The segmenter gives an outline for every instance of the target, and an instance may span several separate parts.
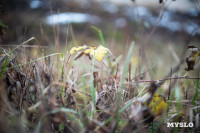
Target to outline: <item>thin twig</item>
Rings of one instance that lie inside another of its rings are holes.
[[[172,77],[158,80],[143,80],[131,82],[131,84],[139,83],[150,82],[155,82],[160,86],[161,84],[162,86],[163,81],[175,79],[200,79],[200,78],[196,77],[182,76],[178,77]],[[128,84],[130,83],[125,83]],[[162,83],[160,83],[161,81]]]
[[[131,80],[136,79],[142,75],[153,69],[157,64],[154,65],[154,66],[148,69],[144,72],[140,74],[135,76],[135,77]]]

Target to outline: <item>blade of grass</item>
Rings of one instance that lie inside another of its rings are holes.
[[[91,25],[91,28],[98,32],[99,37],[103,46],[106,47],[107,47],[107,46],[104,39],[103,34],[101,30],[102,29],[100,29],[97,27],[93,25],[92,27]],[[105,56],[108,58],[106,58],[109,65],[110,67],[111,65],[111,61],[108,55]]]
[[[79,124],[79,127],[83,128],[84,127],[82,122],[77,119],[76,115],[80,116],[78,115],[80,114],[76,111],[72,109],[68,108],[61,107],[59,110],[68,114],[69,118],[73,121],[75,121],[75,123]]]
[[[122,93],[123,86],[127,72],[128,72],[129,61],[130,61],[132,55],[134,44],[134,43],[133,41],[128,52],[127,57],[125,63],[124,70],[123,68],[122,78],[121,79],[119,92],[117,104],[118,110],[120,105],[121,99],[120,101],[121,95],[121,91]]]
[[[93,81],[94,79],[93,75],[94,69],[94,63],[95,59],[93,55],[92,67],[92,71],[91,80],[91,88],[92,102],[92,106],[93,110],[92,114],[94,115],[95,111],[96,107],[95,109],[95,90]]]
[[[65,57],[63,57],[63,54],[60,54],[62,62],[62,66],[61,75],[61,84],[63,82],[64,76],[64,68],[65,64],[64,66]],[[62,86],[61,90],[62,98],[64,95],[64,86]]]
[[[7,63],[8,59],[9,58],[5,58],[4,64],[0,75],[0,79],[1,79],[6,68]]]
[[[82,87],[84,95],[84,104],[87,105],[86,91],[86,81],[85,76],[82,76],[82,82],[83,86]]]
[[[175,97],[177,102],[176,106],[177,110],[181,111],[183,109],[181,101],[181,96],[182,98],[181,93],[181,91],[179,86],[177,84],[177,87],[175,89]]]
[[[76,129],[80,131],[81,130],[84,128],[84,123],[83,125],[82,121],[78,120],[80,119],[78,118],[73,115],[69,113],[68,114],[69,120],[73,121],[72,122],[72,125],[75,125],[76,123]]]
[[[123,107],[120,109],[119,108],[119,113],[121,113],[134,103],[136,100],[137,99],[133,99]]]
[[[86,90],[86,80],[85,76],[82,76],[82,89],[84,90],[82,90],[84,94],[83,99],[85,108],[84,106],[84,109],[81,111],[80,112],[81,121],[82,119],[84,124],[84,117],[86,117],[82,114],[85,114],[81,112],[85,112],[85,113],[88,118],[89,114],[89,113],[87,109],[87,103]],[[81,66],[83,70],[84,73],[84,68],[82,64],[81,65]]]
[[[107,46],[104,39],[102,31],[97,27],[95,26],[91,26],[91,28],[98,32],[99,37],[103,46],[106,47],[107,47]],[[107,61],[109,64],[110,67],[111,65],[111,61],[108,55],[106,55],[107,59]]]
[[[64,63],[65,57],[63,57],[63,54],[60,54],[60,55],[62,62],[62,66],[61,77],[61,81],[63,81],[64,69]]]
[[[196,91],[193,99],[192,105],[195,105],[195,101],[197,100],[199,92],[199,77],[200,73],[198,76],[196,87]]]
[[[30,64],[34,62],[38,61],[51,56],[63,54],[61,53],[55,53],[53,54],[52,54],[38,58],[29,62],[22,64],[16,65],[18,66],[9,67],[6,69],[4,70],[8,70],[14,68],[20,67],[25,65]]]
[[[123,86],[127,72],[128,72],[128,68],[129,64],[132,54],[134,46],[134,42],[132,42],[127,55],[124,68],[123,71],[121,80],[120,85],[119,91],[117,99],[117,111],[116,109],[117,116],[117,120],[119,120],[120,113],[120,109],[121,99]]]
[[[99,28],[95,26],[91,26],[91,28],[98,32],[98,34],[101,40],[102,45],[105,47],[106,47],[106,45],[102,32]]]
[[[68,108],[61,107],[60,110],[61,111],[67,113],[72,113],[78,115],[78,111],[77,113],[75,110]]]
[[[17,49],[21,46],[33,40],[35,40],[39,47],[40,47],[40,45],[38,41],[35,37],[31,37],[31,38],[19,45],[9,52],[8,55],[13,52],[13,51]],[[41,48],[40,49],[41,51]]]

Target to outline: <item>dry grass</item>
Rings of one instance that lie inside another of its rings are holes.
[[[47,49],[40,46],[35,38],[32,38],[11,51],[4,49],[0,58],[1,81],[0,94],[0,132],[33,132],[37,133],[42,132],[67,132],[71,133],[84,132],[99,132],[97,133],[117,132],[193,132],[199,131],[199,99],[199,78],[189,76],[190,72],[187,73],[181,68],[187,64],[183,64],[185,60],[178,57],[174,51],[170,51],[173,57],[177,59],[176,66],[170,70],[171,66],[166,66],[167,64],[162,59],[159,63],[164,64],[169,70],[162,71],[163,78],[156,80],[154,79],[158,74],[156,70],[158,69],[156,65],[150,66],[156,62],[156,56],[153,61],[147,59],[145,53],[145,46],[141,45],[138,49],[143,51],[140,57],[136,57],[133,53],[134,47],[138,47],[133,44],[127,45],[127,50],[124,55],[125,59],[120,61],[120,57],[115,58],[114,55],[107,55],[102,62],[100,62],[83,57],[77,60],[73,60],[73,56],[68,53],[69,48],[64,51],[60,50],[59,40],[56,43],[56,53],[51,53],[47,56]],[[154,93],[159,93],[165,98],[168,106],[167,110],[158,115],[154,115],[151,111],[148,105],[151,101]],[[166,122],[194,122],[194,128],[168,128]],[[25,50],[23,46],[34,39],[39,46],[30,50]],[[102,33],[98,28],[93,27],[99,34],[102,45],[106,46]],[[198,73],[197,69],[193,70]]]

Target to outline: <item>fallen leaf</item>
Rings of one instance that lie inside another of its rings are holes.
[[[84,54],[90,58],[91,59],[89,55],[95,56],[94,57],[95,59],[99,61],[101,61],[107,52],[110,52],[112,54],[109,49],[104,47],[101,45],[100,44],[97,48],[94,46],[88,46],[84,45],[84,46],[73,47],[70,51],[70,53],[71,55],[77,52],[80,52],[75,58],[75,60],[79,58]],[[83,50],[82,52],[79,51]]]
[[[91,55],[93,55],[96,60],[101,61],[105,55],[108,51],[111,53],[109,49],[104,47],[101,45],[96,49],[91,51],[90,54]]]
[[[71,55],[79,51],[87,48],[88,47],[84,45],[84,46],[73,47],[70,51],[70,53]]]

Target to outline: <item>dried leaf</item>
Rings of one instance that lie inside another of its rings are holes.
[[[73,47],[70,51],[70,53],[71,55],[79,51],[87,48],[88,47],[84,45],[84,46]]]
[[[84,51],[78,54],[75,58],[75,60],[79,58],[84,54],[90,58],[91,59],[89,55],[95,56],[94,57],[95,59],[99,61],[101,61],[105,55],[108,51],[111,53],[108,48],[106,48],[101,45],[96,48],[95,46],[88,46],[84,45],[84,46],[73,47],[70,51],[70,53],[71,55],[81,50],[85,50]]]
[[[84,52],[80,52],[82,53],[77,54],[75,58],[73,59],[76,60],[79,58],[83,55],[84,55]]]
[[[91,51],[96,49],[96,47],[95,46],[91,46],[87,48],[86,49],[84,52],[85,54],[89,54]]]
[[[91,53],[89,54],[94,56],[96,60],[101,61],[105,55],[108,51],[111,53],[108,48],[106,48],[101,45],[95,50],[93,50],[90,52]]]

